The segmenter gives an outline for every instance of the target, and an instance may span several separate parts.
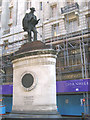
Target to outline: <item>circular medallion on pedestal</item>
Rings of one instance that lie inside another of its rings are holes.
[[[34,79],[32,75],[30,74],[25,74],[22,79],[22,84],[25,88],[29,88],[33,85]]]
[[[21,79],[22,86],[24,89],[24,90],[28,91],[34,88],[36,84],[36,80],[35,75],[33,75],[30,73],[24,73],[24,74]]]

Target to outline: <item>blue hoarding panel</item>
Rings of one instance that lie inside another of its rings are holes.
[[[5,105],[0,105],[0,115],[2,115],[6,113],[5,110]]]
[[[59,112],[61,115],[82,115],[82,112],[84,112],[84,106],[83,104],[82,106],[80,101],[83,97],[83,95],[58,95],[57,98],[57,104]]]
[[[3,103],[5,106],[6,112],[11,112],[12,110],[12,97],[3,97]]]

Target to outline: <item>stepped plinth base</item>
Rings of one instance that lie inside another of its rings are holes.
[[[27,113],[29,112],[23,113],[16,112],[18,113],[16,113],[14,112],[8,115],[3,119],[8,120],[20,120],[18,119],[23,120],[33,120],[31,119],[36,120],[44,120],[42,119],[46,120],[51,119],[56,120],[60,120],[61,117],[57,111],[50,112],[46,111],[48,112],[44,111],[46,112],[37,111],[39,112],[33,112]]]

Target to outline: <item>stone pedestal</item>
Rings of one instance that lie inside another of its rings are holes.
[[[13,101],[12,114],[9,115],[9,117],[14,118],[59,118],[60,116],[57,111],[56,100],[56,56],[56,52],[48,46],[48,47],[43,43],[39,41],[35,41],[37,42],[30,43],[30,45],[28,45],[28,43],[22,46],[19,51],[16,52],[14,57],[12,61],[13,65]],[[41,47],[40,45],[41,43]]]

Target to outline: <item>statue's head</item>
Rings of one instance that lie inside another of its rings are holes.
[[[35,8],[33,7],[29,9],[33,12],[35,11]]]

